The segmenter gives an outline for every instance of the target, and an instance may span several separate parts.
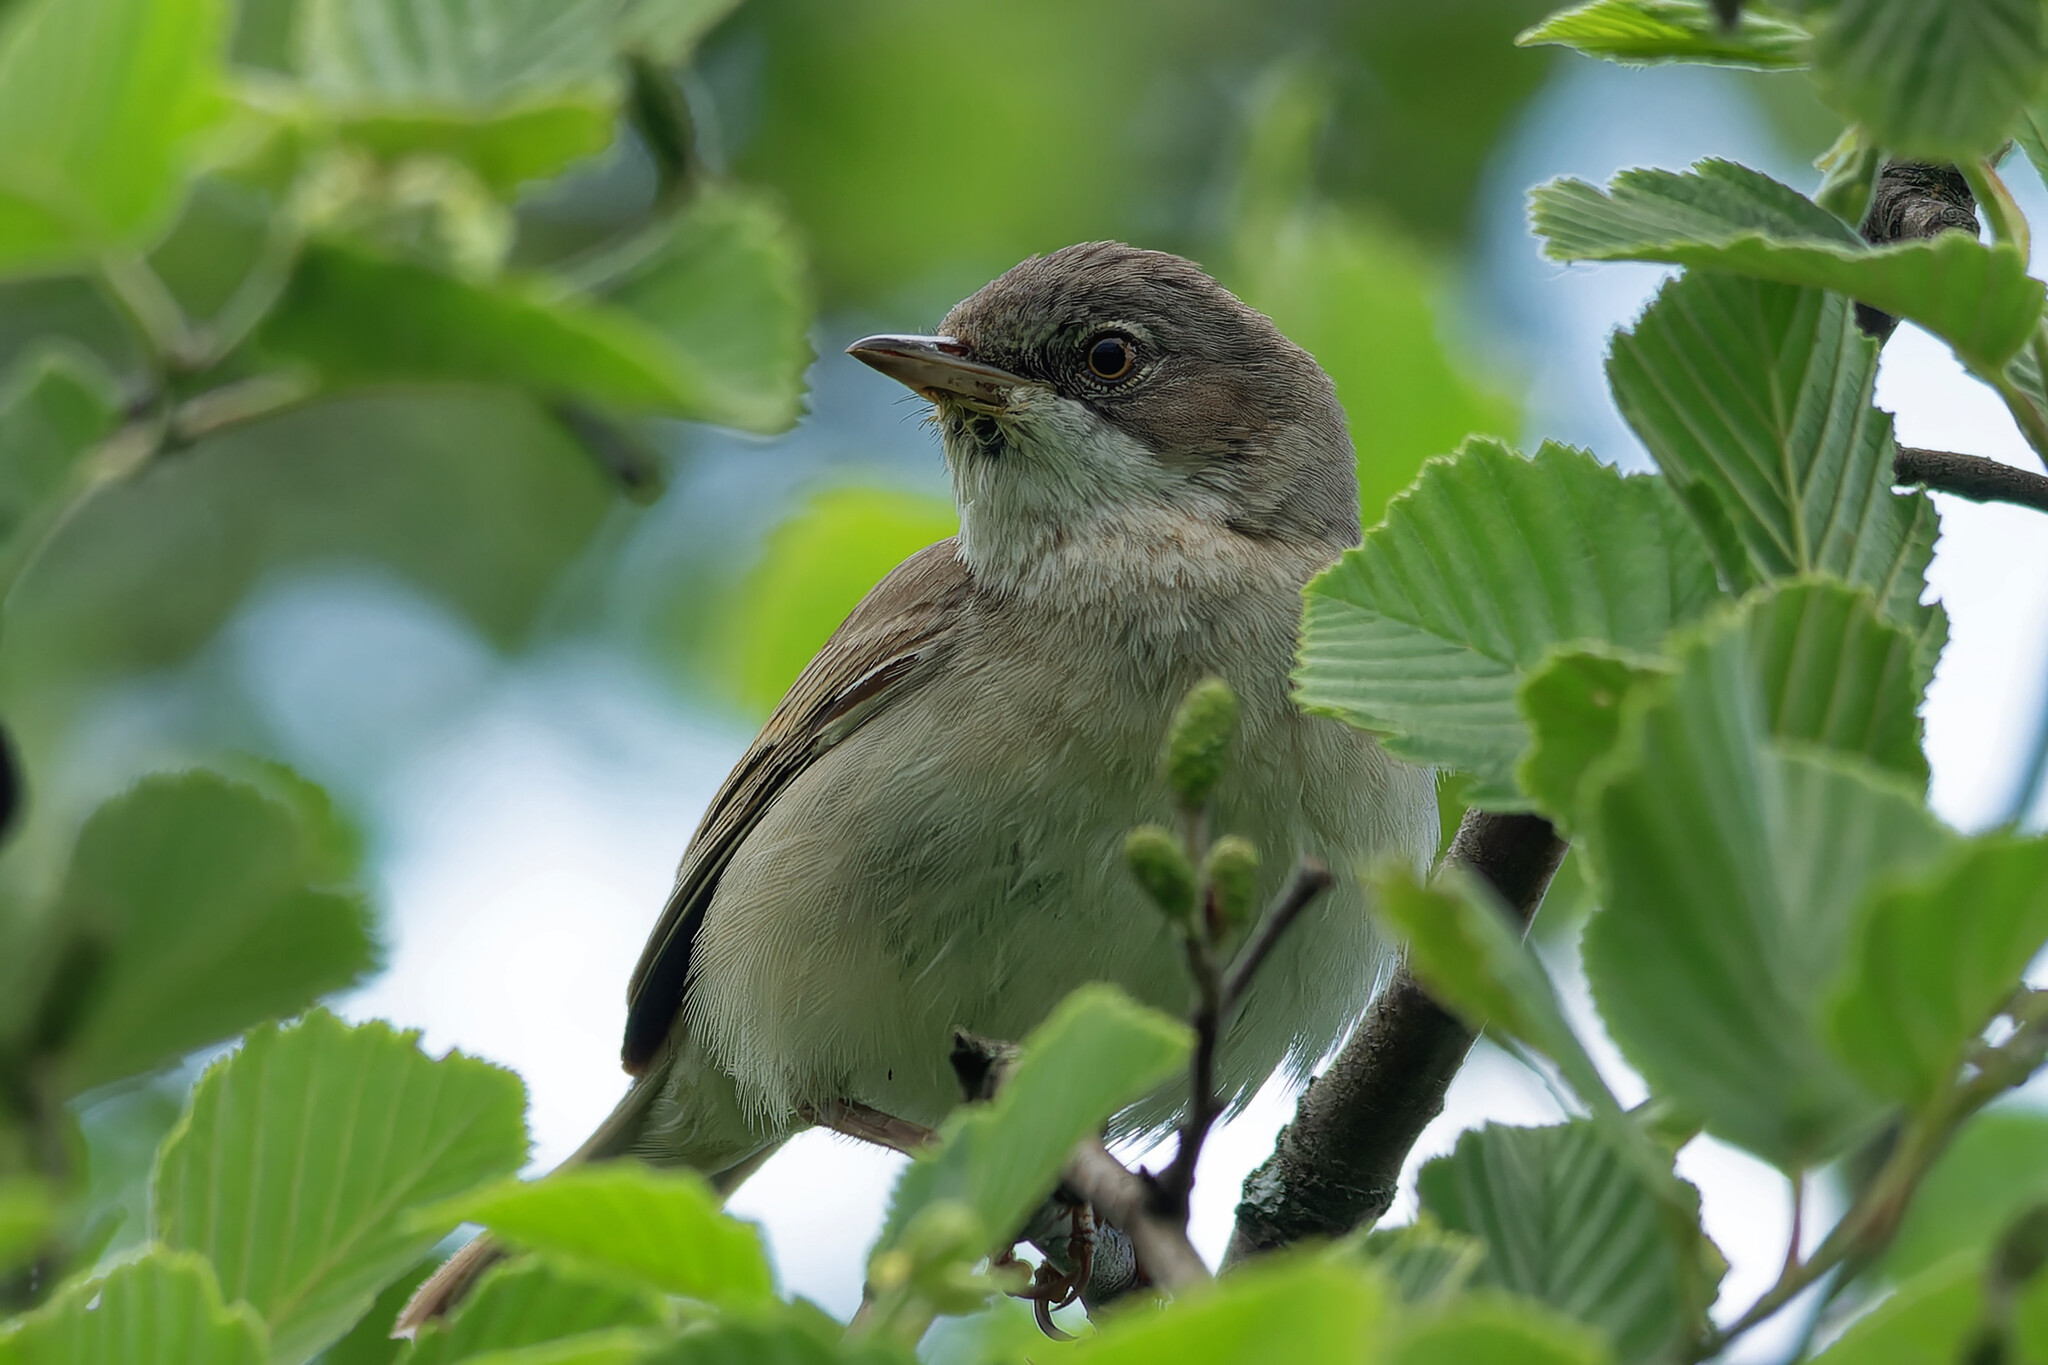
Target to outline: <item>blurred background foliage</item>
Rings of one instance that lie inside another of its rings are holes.
[[[401,820],[391,777],[508,670],[580,649],[601,662],[580,704],[640,707],[647,678],[708,735],[724,736],[759,719],[851,604],[889,567],[956,524],[919,406],[837,356],[862,331],[931,329],[950,304],[1026,254],[1114,236],[1194,256],[1320,357],[1351,414],[1368,525],[1424,461],[1473,432],[1525,436],[1526,360],[1478,307],[1487,180],[1566,56],[1512,46],[1545,0],[1141,0],[1110,6],[1066,0],[489,0],[7,0],[0,25],[0,706],[30,794],[0,872],[0,955],[62,906],[74,839],[94,808],[151,769],[289,762],[331,790],[336,807],[304,822],[347,859],[287,877],[293,897],[351,877],[379,889]],[[87,1097],[92,1236],[113,1229],[191,1071]],[[1827,144],[1838,127],[1795,85],[1711,72],[1797,164]],[[1586,894],[1568,879],[1545,920],[1567,922]],[[20,950],[11,971],[52,965]]]

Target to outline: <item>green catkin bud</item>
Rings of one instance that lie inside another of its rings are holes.
[[[1155,903],[1170,918],[1183,923],[1193,914],[1197,895],[1197,881],[1195,872],[1179,842],[1168,830],[1156,825],[1144,825],[1131,830],[1125,841],[1125,859],[1133,875]]]
[[[1205,860],[1203,875],[1213,894],[1220,927],[1236,933],[1249,925],[1255,917],[1259,856],[1257,850],[1248,840],[1236,835],[1225,835],[1213,844]]]
[[[1222,678],[1211,676],[1197,683],[1184,697],[1169,730],[1165,767],[1167,780],[1183,808],[1192,811],[1205,805],[1223,773],[1227,748],[1235,730],[1238,716],[1238,700],[1230,687]]]

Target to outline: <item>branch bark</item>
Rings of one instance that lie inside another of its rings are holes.
[[[1392,1204],[1403,1162],[1423,1128],[1441,1112],[1447,1090],[1475,1036],[1435,1002],[1404,968],[1377,1000],[1334,1062],[1305,1092],[1273,1155],[1247,1178],[1225,1265],[1311,1237],[1337,1236],[1383,1215]],[[1527,927],[1567,849],[1548,821],[1537,816],[1487,813],[1469,810],[1446,856],[1486,878]]]
[[[2048,476],[1977,456],[1902,446],[1897,448],[1894,461],[1894,482],[1903,485],[1918,485],[1978,502],[2004,502],[2048,512]]]

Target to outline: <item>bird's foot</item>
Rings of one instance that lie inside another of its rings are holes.
[[[1092,1206],[1083,1200],[1070,1206],[1070,1232],[1067,1245],[1069,1268],[1065,1273],[1057,1270],[1049,1260],[1040,1262],[1028,1289],[1015,1292],[1012,1296],[1032,1301],[1036,1320],[1042,1332],[1053,1340],[1071,1340],[1072,1336],[1058,1327],[1050,1315],[1056,1309],[1066,1307],[1080,1298],[1092,1275],[1096,1242],[1096,1224]]]

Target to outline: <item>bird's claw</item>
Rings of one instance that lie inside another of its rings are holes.
[[[1067,1244],[1070,1270],[1060,1273],[1049,1260],[1040,1262],[1029,1288],[1014,1292],[1012,1296],[1033,1301],[1036,1323],[1046,1336],[1055,1340],[1072,1340],[1072,1336],[1057,1326],[1050,1315],[1054,1310],[1068,1306],[1079,1299],[1092,1274],[1096,1239],[1096,1224],[1091,1204],[1083,1201],[1070,1207],[1071,1228]]]

